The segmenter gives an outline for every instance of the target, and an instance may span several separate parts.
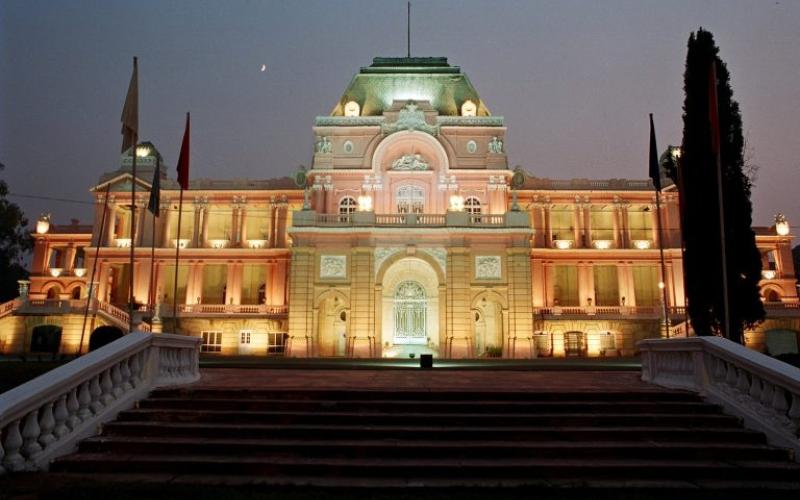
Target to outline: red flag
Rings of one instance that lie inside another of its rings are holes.
[[[711,141],[711,152],[717,156],[720,152],[720,137],[719,114],[719,109],[717,91],[716,61],[712,60],[709,73],[708,87],[709,111],[709,118]]]
[[[189,186],[189,163],[190,141],[190,115],[187,111],[186,121],[186,125],[177,165],[178,179],[179,184],[183,190],[187,190]]]

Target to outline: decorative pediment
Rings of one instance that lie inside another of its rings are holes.
[[[439,131],[439,125],[431,125],[426,122],[424,111],[420,110],[413,101],[409,101],[404,108],[399,111],[397,120],[394,123],[382,124],[382,132],[389,134],[402,130],[421,131],[436,136]]]

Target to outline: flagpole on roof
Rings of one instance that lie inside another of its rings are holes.
[[[122,148],[123,154],[130,149],[132,160],[131,179],[131,200],[130,205],[131,211],[130,228],[129,232],[130,240],[129,285],[129,332],[133,332],[135,307],[134,286],[135,278],[134,268],[136,228],[136,198],[135,200],[137,174],[136,169],[136,148],[138,141],[138,58],[133,56],[133,70],[121,118],[123,139]]]
[[[152,215],[151,242],[151,263],[148,294],[148,306],[153,308],[153,314],[152,321],[156,320],[158,316],[155,312],[155,306],[158,300],[157,293],[154,289],[155,261],[156,231],[156,221],[159,217],[160,205],[160,154],[156,153],[156,161],[151,188],[151,193],[148,208]]]
[[[665,337],[670,338],[670,329],[668,309],[666,279],[667,278],[666,271],[661,216],[661,205],[660,201],[661,183],[661,173],[658,158],[656,139],[653,118],[653,114],[649,113],[650,125],[650,143],[649,166],[649,172],[654,185],[656,197],[656,212],[654,217],[657,228],[658,244],[660,255],[661,279],[659,283],[659,287],[662,293],[662,311]]]
[[[177,295],[179,268],[179,258],[181,242],[181,235],[182,207],[184,190],[188,189],[188,185],[190,142],[190,113],[187,111],[185,130],[182,142],[177,166],[178,176],[178,182],[180,187],[178,217],[176,240],[176,246],[175,265],[173,289],[173,302],[172,306],[173,316],[173,333],[177,333],[178,316],[177,301]]]

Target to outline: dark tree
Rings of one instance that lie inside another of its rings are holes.
[[[8,187],[5,181],[0,180],[0,302],[5,302],[18,296],[18,280],[27,278],[28,273],[23,264],[24,255],[33,247],[33,241],[26,227],[28,222],[19,206],[7,200]],[[5,167],[0,163],[0,171]]]
[[[763,320],[765,312],[759,296],[758,283],[760,279],[761,264],[752,227],[751,183],[745,171],[744,143],[739,105],[733,98],[727,67],[720,59],[712,34],[701,29],[689,37],[684,83],[685,97],[683,120],[684,124],[682,149],[676,181],[679,186],[682,202],[682,228],[685,245],[686,292],[692,325],[698,335],[709,335],[719,331],[733,341],[741,342],[743,330]],[[710,115],[710,78],[712,62],[716,62],[716,90],[718,98],[720,141],[719,145],[721,166],[731,332],[724,332],[724,308],[719,219],[716,156],[713,149]]]

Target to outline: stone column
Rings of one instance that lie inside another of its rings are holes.
[[[588,248],[592,248],[593,244],[592,232],[591,219],[591,205],[584,203],[582,207],[583,213],[583,231],[584,237],[583,241],[584,245]]]
[[[572,218],[573,224],[573,229],[574,247],[579,248],[583,246],[581,236],[581,210],[580,204],[576,202],[573,208],[573,214]]]
[[[613,230],[613,244],[614,248],[619,248],[623,247],[623,244],[621,236],[621,232],[620,209],[618,203],[614,203],[613,210],[612,224]]]
[[[160,228],[160,238],[157,245],[162,248],[171,246],[170,236],[171,226],[171,222],[170,203],[168,202],[166,206],[162,206],[160,210],[159,222]]]
[[[648,208],[650,208],[652,231],[652,239],[653,243],[652,248],[658,248],[658,246],[660,241],[659,236],[659,229],[662,223],[662,220],[658,211],[655,205],[649,205]]]
[[[200,246],[204,248],[209,247],[208,236],[208,229],[210,216],[209,211],[207,205],[202,205],[200,213],[202,218],[201,225]]]
[[[286,248],[286,229],[288,210],[288,205],[285,200],[278,206],[278,215],[276,241],[276,247],[281,248]]]
[[[113,246],[115,238],[114,234],[117,212],[117,205],[112,201],[114,200],[109,200],[109,205],[107,213],[106,218],[105,228],[103,232],[104,234],[104,238],[103,246]]]
[[[551,206],[548,202],[543,205],[544,223],[544,238],[545,236],[544,245],[547,248],[552,248],[553,244],[552,232],[551,219]]]
[[[239,225],[240,223],[239,236],[239,246],[243,248],[247,248],[247,240],[248,236],[247,231],[247,214],[246,205],[243,203],[240,207],[240,218]]]
[[[63,267],[66,273],[70,273],[73,271],[74,267],[76,252],[76,248],[73,243],[70,243],[65,251],[65,256],[63,264]]]
[[[628,210],[627,204],[620,204],[620,213],[622,233],[622,248],[631,248],[631,241],[629,229],[629,225]]]
[[[191,242],[191,247],[196,248],[200,246],[201,239],[200,229],[200,225],[202,214],[202,207],[196,200],[194,207],[194,215],[193,228]],[[178,238],[180,240],[180,234]]]

